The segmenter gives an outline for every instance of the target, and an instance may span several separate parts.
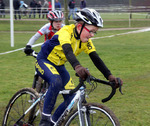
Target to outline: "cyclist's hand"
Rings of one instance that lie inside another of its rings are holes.
[[[24,50],[25,54],[29,55],[34,51],[31,47],[30,45],[26,45],[26,46]]]
[[[109,75],[108,80],[111,82],[115,82],[116,83],[115,87],[118,88],[119,86],[117,78],[112,75]],[[121,84],[122,86],[123,84],[123,82],[120,78]]]
[[[79,77],[83,80],[85,80],[89,75],[90,77],[90,74],[88,70],[80,65],[77,65],[75,68],[75,70]]]

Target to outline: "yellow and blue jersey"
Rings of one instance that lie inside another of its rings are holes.
[[[94,51],[96,51],[95,47],[92,42],[90,38],[88,41],[89,42],[82,43],[80,39],[79,41],[76,37],[75,26],[74,24],[70,24],[72,25],[67,25],[62,28],[56,33],[55,34],[52,38],[53,39],[48,40],[42,45],[41,50],[38,55],[38,58],[46,58],[51,62],[58,66],[64,65],[64,64],[67,60],[65,55],[63,51],[62,45],[66,44],[70,44],[72,48],[74,55],[76,56],[82,52],[83,51],[88,54],[89,54]]]

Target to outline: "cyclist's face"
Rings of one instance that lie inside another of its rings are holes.
[[[80,39],[82,42],[86,42],[90,39],[89,38],[93,37],[96,33],[96,32],[98,29],[99,28],[93,25],[85,25],[82,31],[80,37]],[[79,26],[78,26],[80,30],[82,26],[81,24],[80,28]],[[79,25],[80,25],[80,24],[79,23]]]
[[[61,27],[62,21],[53,21],[53,25],[54,29],[59,30]]]

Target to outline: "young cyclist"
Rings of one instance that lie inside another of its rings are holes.
[[[64,65],[66,61],[69,61],[76,73],[84,80],[87,79],[85,78],[91,74],[87,71],[87,69],[82,66],[76,57],[79,54],[83,51],[88,54],[91,59],[100,72],[110,81],[114,81],[118,83],[116,78],[114,77],[101,59],[96,52],[96,50],[90,38],[93,37],[96,32],[99,28],[103,27],[103,21],[98,12],[92,9],[85,8],[80,11],[76,13],[77,17],[76,21],[77,21],[75,25],[74,24],[68,25],[65,26],[56,33],[51,39],[47,41],[42,45],[41,50],[38,54],[38,55],[35,67],[38,74],[50,84],[48,91],[45,97],[44,105],[41,120],[39,125],[42,126],[50,126],[54,125],[57,120],[63,112],[67,106],[74,96],[75,95],[63,95],[64,99],[64,102],[60,105],[52,116],[51,113],[55,104],[57,96],[60,90],[67,89],[73,89],[74,85],[70,76]]]
[[[48,12],[47,17],[49,21],[49,23],[45,24],[35,35],[31,37],[24,50],[24,52],[28,55],[30,55],[33,51],[32,46],[43,34],[45,37],[45,41],[52,38],[53,35],[65,25],[63,23],[64,15],[62,11],[54,10],[56,11],[49,11],[49,14]]]

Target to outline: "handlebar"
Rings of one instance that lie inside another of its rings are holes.
[[[111,86],[112,90],[109,96],[103,99],[102,100],[103,103],[108,101],[114,96],[116,92],[115,83],[113,82],[109,82],[98,79],[94,78],[96,79],[93,79],[93,81],[101,83],[107,85]]]
[[[90,76],[85,80],[89,83],[91,83],[91,81],[92,81],[104,84],[110,86],[111,86],[112,90],[109,96],[103,99],[102,100],[103,103],[108,101],[115,95],[117,87],[116,89],[115,84],[116,86],[115,82],[110,82],[98,79],[92,76]],[[70,91],[70,93],[74,93],[78,90],[79,90],[80,87],[84,85],[84,81],[82,79],[78,79],[80,80],[80,82],[76,88]],[[118,82],[119,88],[120,93],[123,94],[121,88],[122,84],[121,86],[121,82],[120,78],[117,78]]]

